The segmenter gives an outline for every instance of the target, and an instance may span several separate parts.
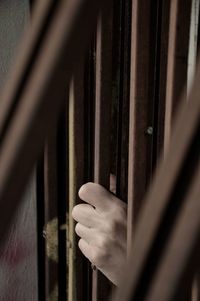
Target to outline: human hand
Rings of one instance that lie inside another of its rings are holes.
[[[87,183],[82,186],[79,191],[79,197],[88,204],[81,204],[77,205],[73,208],[72,215],[77,222],[75,229],[76,233],[80,238],[79,243],[79,247],[84,255],[111,281],[116,285],[118,285],[120,280],[124,264],[126,260],[126,237],[127,227],[126,204],[112,194],[99,184],[91,183]]]

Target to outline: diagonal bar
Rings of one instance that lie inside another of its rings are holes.
[[[29,29],[27,34],[25,35],[23,43],[26,47],[23,46],[23,50],[18,52],[17,62],[16,60],[14,71],[10,74],[9,81],[5,87],[3,94],[1,98],[0,123],[0,142],[1,142],[11,119],[14,113],[19,101],[24,86],[27,81],[29,76],[31,72],[31,68],[37,56],[49,23],[51,18],[51,12],[55,9],[55,5],[53,5],[54,0],[39,1],[33,16],[33,21]]]
[[[200,196],[200,164],[193,181],[192,186],[184,202],[185,203],[180,213],[169,242],[164,254],[163,258],[156,276],[151,288],[151,290],[145,300],[151,301],[156,300],[161,300],[165,301],[178,300],[180,292],[187,283],[188,279],[193,275],[198,266],[196,263],[199,262],[200,238],[200,204],[199,200]],[[186,280],[183,275],[188,275]]]
[[[96,23],[98,13],[102,6],[106,6],[106,1],[78,0],[71,1],[57,1],[56,9],[52,11],[51,17],[51,21],[47,28],[46,33],[42,38],[43,42],[40,46],[37,57],[31,67],[31,71],[28,78],[25,77],[23,83],[23,90],[20,95],[20,99],[7,128],[1,143],[0,154],[0,209],[3,214],[1,219],[0,236],[1,238],[6,230],[20,201],[20,198],[28,177],[39,154],[42,149],[45,137],[51,129],[62,107],[62,103],[65,95],[65,88],[74,70],[79,65],[79,59],[84,53],[87,47],[92,31]],[[4,103],[8,101],[12,105],[13,101],[9,99],[17,96],[8,94],[4,94],[5,99]],[[14,72],[16,74],[21,74],[20,69],[24,67],[19,64]],[[29,46],[28,41],[24,47],[24,54]],[[12,85],[18,80],[15,74]],[[4,115],[4,107],[1,115]]]
[[[190,186],[194,174],[195,166],[199,159],[199,135],[200,105],[199,97],[200,91],[199,87],[200,75],[200,65],[198,64],[197,72],[191,92],[189,96],[189,102],[181,101],[181,105],[171,142],[170,147],[164,162],[161,162],[150,190],[145,201],[146,205],[142,211],[136,232],[131,253],[131,258],[129,262],[129,268],[125,271],[129,278],[123,277],[127,280],[122,283],[122,288],[118,293],[115,300],[129,300],[131,295],[133,300],[143,300],[144,296],[147,291],[157,267],[172,227],[175,222],[179,211],[184,201],[184,196]],[[186,180],[187,169],[191,164],[189,176]],[[184,185],[180,186],[181,180],[184,180]]]

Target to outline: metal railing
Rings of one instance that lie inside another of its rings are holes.
[[[1,243],[16,211],[29,175],[35,164],[40,160],[38,171],[38,196],[41,221],[38,230],[40,248],[40,300],[47,300],[50,296],[56,300],[84,300],[101,301],[110,298],[114,300],[186,300],[199,301],[198,297],[192,296],[192,281],[198,269],[199,246],[200,184],[199,163],[200,145],[199,141],[200,125],[200,67],[198,67],[192,89],[186,102],[186,90],[180,96],[187,79],[189,39],[192,1],[152,1],[148,0],[108,1],[74,0],[62,1],[44,0],[37,3],[33,16],[32,24],[9,80],[2,95],[0,115],[0,225]],[[79,252],[74,231],[74,223],[70,215],[72,208],[77,202],[77,193],[80,186],[87,181],[96,181],[109,189],[111,172],[116,175],[116,192],[127,204],[128,217],[127,244],[129,261],[121,287],[115,293],[111,284],[98,270],[92,271],[90,265]],[[56,247],[54,251],[54,264],[44,253],[49,250],[49,226],[54,230],[53,237]],[[47,243],[43,242],[41,238],[44,224]],[[175,111],[178,117],[174,123]]]

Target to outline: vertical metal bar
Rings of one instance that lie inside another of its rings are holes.
[[[67,220],[67,216],[68,202],[66,201],[68,196],[67,192],[68,188],[68,185],[66,185],[68,177],[67,150],[68,149],[67,144],[67,131],[66,126],[67,112],[66,114],[67,109],[66,106],[63,106],[63,110],[58,121],[57,130],[57,191],[58,191],[57,195],[58,203],[57,201],[58,219],[58,259],[59,257],[58,266],[58,281],[59,285],[58,290],[59,301],[66,301],[67,299],[66,292],[67,288],[66,284],[67,274],[67,255],[66,240]],[[68,86],[66,86],[66,91],[68,91]],[[67,103],[68,99],[69,98],[65,97]]]
[[[171,0],[166,0],[168,1],[163,0],[161,5],[162,5],[159,18],[161,19],[160,27],[160,48],[159,59],[157,62],[157,66],[159,69],[158,82],[159,80],[158,94],[157,117],[157,129],[156,142],[154,139],[155,146],[157,149],[156,153],[157,157],[161,155],[162,155],[163,148],[164,144],[164,140],[165,106],[166,85],[167,69],[168,46],[169,34],[169,24],[170,6]]]
[[[44,235],[46,244],[45,265],[45,294],[47,299],[49,298],[54,300],[58,300],[58,222],[57,201],[58,203],[57,194],[57,134],[56,136],[57,129],[56,125],[45,147],[44,160],[44,193],[45,211],[44,209],[45,216],[45,220]]]
[[[77,143],[80,143],[79,150],[82,149],[84,141],[82,139],[84,134],[80,132],[81,128],[77,126],[81,120],[81,126],[83,125],[81,108],[83,108],[83,102],[80,102],[80,98],[75,99],[75,84],[73,79],[70,87],[69,106],[69,238],[68,236],[69,242],[69,248],[68,271],[68,301],[78,300],[76,295],[79,295],[79,289],[77,286],[76,271],[76,256],[77,248],[75,235],[74,230],[75,223],[71,215],[72,210],[76,203],[78,189],[78,185],[77,180],[79,180],[80,175],[83,171],[82,168],[83,160],[82,153],[79,151],[80,157],[77,157],[78,146]],[[79,173],[77,167],[77,160],[82,157],[82,162],[79,166]],[[77,118],[77,113],[80,114],[78,122]],[[78,102],[81,107],[80,108],[77,106]],[[77,141],[80,137],[80,142]],[[78,178],[77,171],[79,175]],[[78,290],[76,292],[76,287]]]
[[[85,140],[86,123],[84,119],[86,112],[84,97],[84,85],[85,75],[84,64],[83,61],[73,78],[70,90],[69,105],[69,264],[68,287],[68,300],[71,301],[88,300],[89,291],[88,274],[88,261],[81,253],[78,247],[78,237],[75,236],[74,229],[75,223],[71,216],[71,211],[76,204],[80,202],[78,199],[78,190],[87,180],[88,169],[86,157],[89,154],[86,154],[87,145],[88,141]]]
[[[116,158],[116,171],[112,172],[116,174],[116,193],[118,197],[127,202],[128,162],[128,147],[129,107],[130,85],[130,52],[131,20],[131,1],[123,1],[119,0],[114,3],[113,47],[113,98],[112,111],[113,109],[112,131],[114,154]]]
[[[130,89],[130,100],[129,149],[129,159],[128,182],[128,226],[127,239],[128,251],[130,249],[135,222],[136,217],[140,208],[142,198],[143,198],[151,173],[151,145],[152,131],[151,122],[152,100],[149,96],[150,76],[150,25],[151,1],[132,0],[132,30],[131,53],[131,66]]]
[[[96,104],[95,113],[95,139],[94,162],[94,181],[104,186],[109,189],[110,169],[110,146],[111,112],[112,90],[112,17],[111,13],[112,1],[110,1],[109,8],[103,9],[102,13],[99,19],[97,29],[96,58],[96,99],[95,106]],[[92,300],[97,301],[106,300],[110,290],[110,282],[97,270],[93,272]]]
[[[74,156],[75,152],[74,147],[74,112],[74,92],[73,94],[74,88],[74,84],[72,80],[69,90],[69,224],[68,241],[69,239],[68,248],[69,246],[68,253],[68,299],[69,301],[76,300],[75,297],[75,243],[74,245],[75,239],[74,228],[75,224],[73,219],[72,218],[70,213],[72,210],[75,204],[76,190],[74,179],[75,179],[74,168],[75,160]]]
[[[165,125],[164,149],[165,153],[169,145],[171,135],[173,119],[178,103],[180,96],[187,79],[188,60],[189,38],[190,27],[191,5],[191,0],[179,1],[181,0],[176,0],[171,2],[170,13],[169,44],[168,45],[168,56],[167,75],[166,98]],[[185,92],[185,98],[186,96],[186,90]]]

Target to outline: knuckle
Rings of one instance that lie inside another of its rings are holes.
[[[107,233],[111,239],[112,240],[118,239],[118,235],[120,234],[122,230],[125,226],[125,221],[123,219],[119,219],[116,217],[112,219],[107,226],[106,231]]]
[[[101,236],[99,239],[99,243],[98,244],[99,248],[103,250],[105,252],[107,252],[109,248],[109,241],[108,237],[104,236]]]
[[[108,234],[109,232],[112,237],[114,233],[115,234],[118,230],[119,223],[118,222],[116,219],[112,219],[112,221],[111,219],[108,225],[108,229],[107,227]]]
[[[124,222],[122,221],[126,220],[126,211],[123,209],[125,208],[119,207],[116,213],[115,217],[118,222]]]
[[[124,220],[125,222],[127,218],[127,214],[125,208],[120,206],[115,206],[112,211],[111,219],[110,220],[112,225],[115,230],[116,226],[117,228],[124,223]]]
[[[103,252],[99,249],[100,250],[95,250],[93,251],[91,260],[93,264],[100,268],[101,267],[103,267],[105,265],[106,257],[105,253]]]

